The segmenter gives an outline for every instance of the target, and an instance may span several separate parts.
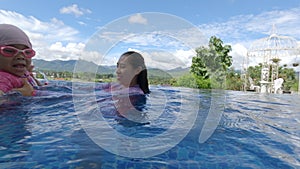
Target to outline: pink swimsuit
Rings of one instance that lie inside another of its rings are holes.
[[[132,86],[128,88],[125,88],[121,85],[117,83],[104,83],[100,84],[97,84],[94,88],[99,90],[104,89],[106,91],[113,92],[115,94],[128,94],[126,93],[135,94],[144,94],[140,87],[138,85]]]
[[[22,77],[19,77],[6,72],[0,70],[0,90],[6,93],[10,91],[15,88],[19,88],[23,87]],[[27,77],[29,83],[33,86],[36,84],[34,80],[31,76],[27,76],[30,74],[26,73],[24,77]]]

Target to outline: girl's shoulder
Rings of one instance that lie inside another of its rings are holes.
[[[129,87],[124,87],[123,85],[116,83],[112,83],[110,87],[110,89],[113,93],[126,94],[144,94],[141,88],[137,85]]]
[[[0,77],[6,78],[9,77],[16,77],[16,76],[10,73],[0,70]]]
[[[3,92],[7,92],[14,88],[19,88],[23,86],[23,83],[21,78],[7,72],[1,71],[0,72],[0,88]]]
[[[14,80],[21,80],[21,77],[17,76],[7,72],[3,71],[0,70],[0,78],[3,79],[7,79],[11,81]]]

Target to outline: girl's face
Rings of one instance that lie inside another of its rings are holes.
[[[128,62],[128,57],[124,56],[122,56],[119,60],[117,64],[117,68],[116,72],[117,76],[117,79],[119,83],[126,87],[132,86],[137,84],[136,80],[136,75],[138,75],[141,71],[141,67],[135,68]]]
[[[31,66],[31,58],[26,58],[22,53],[18,53],[16,56],[12,57],[8,57],[2,56],[0,53],[0,70],[13,74],[17,76],[23,76],[26,71],[27,71],[26,66],[27,68],[30,64]],[[18,49],[22,50],[28,48],[27,46],[23,45],[10,45]]]

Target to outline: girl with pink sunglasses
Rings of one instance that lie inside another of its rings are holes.
[[[0,96],[4,94],[8,93],[12,91],[19,91],[22,95],[27,96],[32,96],[36,93],[33,87],[34,83],[34,79],[30,76],[27,69],[31,64],[31,57],[35,56],[35,52],[32,48],[32,45],[27,35],[19,28],[13,25],[5,24],[0,24]]]

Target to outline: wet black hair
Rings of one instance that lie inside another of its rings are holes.
[[[136,67],[140,66],[142,67],[142,71],[137,75],[137,83],[144,93],[144,94],[148,94],[150,93],[148,81],[147,72],[147,68],[146,68],[143,56],[139,53],[134,51],[127,51],[121,55],[121,57],[126,56],[128,59],[128,63],[132,65],[134,68],[138,68]]]

